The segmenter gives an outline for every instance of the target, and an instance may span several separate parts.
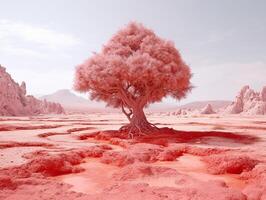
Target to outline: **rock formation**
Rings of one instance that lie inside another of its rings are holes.
[[[261,97],[262,101],[266,102],[266,86],[264,86],[261,92]]]
[[[202,110],[200,113],[203,114],[215,114],[216,113],[213,109],[211,105],[212,104],[207,104]]]
[[[171,113],[171,115],[181,115],[182,111],[183,110],[179,109],[178,110]]]
[[[64,110],[60,104],[44,101],[39,100],[32,96],[26,94],[26,86],[25,82],[22,82],[21,86],[13,80],[11,76],[7,73],[5,68],[0,65],[0,116],[18,116],[27,115],[48,114],[52,113],[55,114],[59,114],[64,113]]]
[[[256,92],[253,90],[248,86],[244,86],[236,97],[235,101],[225,109],[225,113],[228,114],[238,114],[243,113],[241,114],[256,115],[265,115],[266,113],[266,86],[264,86],[261,92]]]

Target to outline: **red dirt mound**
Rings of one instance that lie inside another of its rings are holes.
[[[218,154],[216,155],[210,155],[203,158],[203,160],[207,163],[208,167],[208,171],[213,174],[223,174],[228,173],[235,174],[239,174],[246,171],[250,171],[258,164],[258,160],[253,159],[246,155],[226,154]]]
[[[129,165],[123,168],[117,173],[113,174],[113,178],[116,180],[123,180],[123,181],[127,180],[131,180],[139,178],[147,177],[148,176],[164,176],[166,177],[175,176],[178,174],[176,170],[171,168],[154,166],[147,165],[145,164],[138,163],[136,164]]]
[[[6,141],[4,142],[0,142],[0,149],[8,148],[17,147],[47,147],[47,148],[55,146],[52,144],[45,143],[39,142],[18,142]]]
[[[17,188],[17,185],[10,177],[6,176],[2,175],[4,176],[0,176],[0,190],[6,189],[10,189],[13,190]]]
[[[16,177],[28,177],[32,173],[40,173],[46,176],[55,176],[68,173],[73,173],[82,171],[82,169],[75,166],[82,162],[84,158],[89,157],[101,157],[106,150],[110,150],[109,146],[103,145],[100,146],[94,146],[77,150],[70,151],[65,153],[57,154],[50,154],[42,152],[36,153],[30,154],[32,155],[27,155],[27,158],[32,159],[27,163],[22,165],[4,169],[0,169],[0,177],[2,173],[3,174]]]

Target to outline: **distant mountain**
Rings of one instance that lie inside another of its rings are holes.
[[[220,100],[215,100],[211,101],[197,101],[186,104],[178,107],[180,109],[192,109],[190,110],[199,109],[203,109],[206,105],[210,104],[213,109],[215,110],[227,107],[229,105],[233,102],[232,101]]]
[[[39,97],[40,99],[53,100],[55,102],[62,103],[63,106],[72,106],[73,104],[78,106],[87,106],[89,101],[84,98],[76,95],[69,90],[67,89],[61,89],[63,90],[59,90],[54,93],[47,95]]]
[[[115,109],[107,107],[105,107],[106,103],[102,102],[93,101],[77,95],[67,89],[63,89],[51,94],[40,97],[40,99],[59,103],[63,106],[66,111],[71,112],[79,112],[77,113],[85,112],[83,113],[90,112],[118,112],[122,111],[119,109]],[[163,103],[151,104],[146,110],[149,112],[161,112],[174,111],[178,109],[189,109],[193,110],[195,109],[202,110],[206,105],[210,104],[213,109],[215,110],[226,107],[227,106],[231,104],[231,101],[228,101],[219,100],[215,101],[202,101],[192,102],[181,106],[177,106],[172,104]]]
[[[59,90],[52,94],[40,97],[40,99],[46,99],[47,101],[51,101],[59,103],[63,106],[66,111],[73,112],[93,112],[106,111],[105,104],[100,102],[92,101],[90,99],[86,99],[82,97],[75,94],[69,90],[67,89],[61,89],[63,90]]]

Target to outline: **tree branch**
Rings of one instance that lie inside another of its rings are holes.
[[[127,107],[131,107],[135,106],[136,102],[129,96],[128,97],[126,90],[125,92],[124,88],[121,87],[119,91],[120,91],[121,98],[124,102],[125,100],[125,103],[129,106]]]
[[[135,99],[134,101],[123,87],[122,84],[119,88],[119,86],[115,87],[110,87],[106,89],[103,88],[99,86],[96,86],[92,89],[103,95],[118,95],[118,96],[124,103],[125,106],[126,104],[128,108],[133,107],[136,105]],[[131,86],[128,82],[127,89],[131,87]]]
[[[128,113],[126,112],[124,107],[124,103],[122,100],[122,112],[125,114],[129,121],[131,121],[131,116],[133,112],[132,109],[129,108],[130,112]]]

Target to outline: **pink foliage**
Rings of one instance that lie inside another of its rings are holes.
[[[177,99],[182,99],[191,88],[190,80],[191,76],[190,69],[183,61],[178,51],[172,42],[164,40],[156,36],[154,32],[137,23],[130,23],[111,38],[111,40],[105,45],[100,53],[97,53],[76,68],[75,89],[82,92],[90,91],[92,99],[101,100],[105,101],[110,106],[119,107],[123,104],[130,108],[137,106],[143,108],[151,103],[160,101],[164,96],[171,96]]]

